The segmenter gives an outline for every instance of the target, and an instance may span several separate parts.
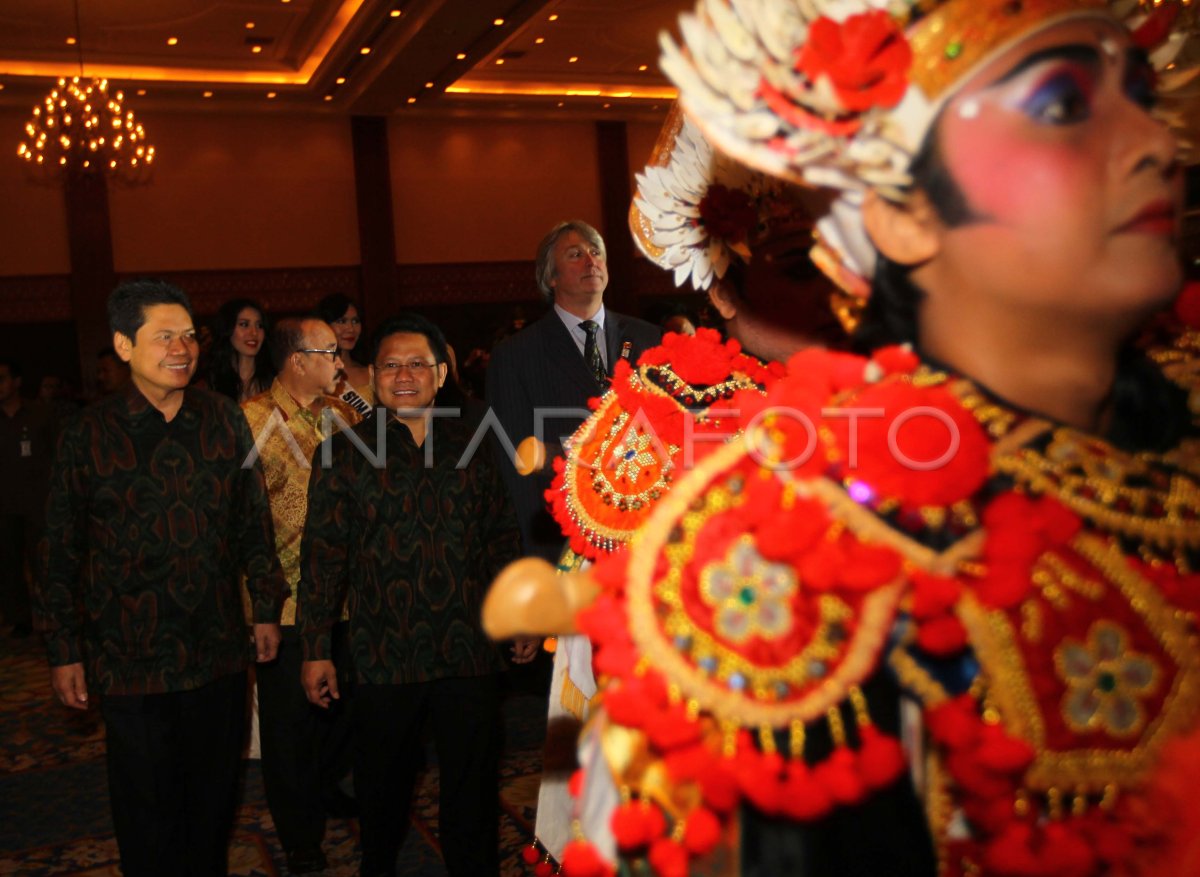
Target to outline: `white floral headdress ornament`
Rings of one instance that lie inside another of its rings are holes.
[[[869,188],[901,200],[910,181],[908,168],[936,115],[971,71],[1028,34],[1074,16],[1124,20],[1160,74],[1159,91],[1168,95],[1196,73],[1195,63],[1174,64],[1190,33],[1199,3],[1192,0],[698,0],[694,12],[679,17],[684,51],[666,34],[660,35],[662,70],[679,86],[681,106],[716,148],[762,172],[798,183],[830,188],[840,193],[818,223],[814,262],[845,290],[865,297],[877,258],[861,222],[862,196]],[[1181,120],[1167,103],[1162,115],[1168,123]]]
[[[635,242],[650,260],[673,273],[675,285],[682,286],[689,282],[698,292],[706,289],[716,280],[724,277],[732,260],[750,261],[752,241],[765,233],[773,215],[789,215],[794,209],[785,196],[786,183],[752,170],[714,150],[693,122],[685,118],[676,104],[663,127],[650,164],[636,176],[637,192],[630,210],[630,225]]]

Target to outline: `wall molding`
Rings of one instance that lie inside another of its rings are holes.
[[[149,274],[177,284],[189,294],[198,315],[211,315],[228,299],[244,297],[259,299],[268,310],[277,313],[305,311],[326,295],[339,292],[361,300],[361,272],[358,266],[120,273],[121,281]],[[533,260],[397,265],[397,299],[400,308],[497,303],[535,303],[540,301],[535,289]],[[72,320],[69,275],[0,276],[0,325],[59,322]],[[639,298],[678,294],[668,274],[640,257],[633,262],[633,287]]]

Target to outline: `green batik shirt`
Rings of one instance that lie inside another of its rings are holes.
[[[169,423],[131,383],[127,391],[88,407],[69,423],[61,435],[51,476],[41,574],[34,593],[35,621],[45,636],[51,667],[84,662],[89,686],[108,694],[150,694],[197,688],[223,675],[244,670],[253,654],[240,596],[240,579],[245,576],[256,622],[277,622],[287,589],[275,550],[271,516],[260,465],[244,465],[254,442],[242,412],[232,400],[205,390],[188,387],[179,411]]]
[[[400,684],[488,674],[505,669],[499,650],[481,630],[481,602],[494,576],[519,554],[519,536],[512,508],[484,441],[459,469],[460,460],[472,438],[470,425],[458,419],[434,418],[423,446],[417,447],[408,428],[383,410],[377,416],[331,438],[329,466],[323,465],[321,448],[314,455],[301,553],[301,582],[298,595],[299,628],[306,660],[330,659],[330,627],[338,619],[345,594],[352,658],[359,680],[371,684]],[[432,442],[432,465],[426,465],[426,445]],[[354,445],[355,436],[366,450]]]

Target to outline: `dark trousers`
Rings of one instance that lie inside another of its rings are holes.
[[[498,738],[500,733],[498,683],[495,675],[399,685],[358,685],[354,703],[354,779],[360,814],[363,877],[394,874],[396,859],[409,823],[409,808],[422,753],[422,724],[429,717],[439,765],[439,839],[448,873],[453,877],[485,877],[498,874]]]
[[[105,696],[100,707],[106,726],[107,764],[111,807],[124,877],[165,877],[170,874],[191,877],[222,877],[227,874],[227,849],[234,811],[246,719],[246,676],[244,672],[222,677],[198,689],[160,694]]]
[[[36,547],[42,529],[39,519],[19,514],[0,514],[0,614],[6,623],[29,626],[31,620],[29,574],[31,566],[35,563]]]
[[[309,703],[300,682],[302,652],[295,626],[285,626],[277,659],[269,663],[256,665],[260,717],[261,759],[266,798],[281,843],[286,851],[319,846],[324,836],[325,816],[323,801],[336,797],[339,781],[349,773],[351,765],[351,726],[348,707],[353,685],[339,680],[340,700],[333,702],[327,712]],[[339,670],[349,666],[345,645],[345,623],[334,626],[334,661]]]

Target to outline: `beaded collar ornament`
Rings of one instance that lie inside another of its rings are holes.
[[[592,560],[624,547],[645,522],[658,501],[667,494],[675,480],[691,466],[692,456],[712,449],[714,441],[734,435],[732,412],[723,412],[737,391],[760,392],[782,372],[782,366],[764,364],[742,352],[736,340],[722,341],[716,330],[701,328],[693,337],[668,332],[662,345],[645,352],[634,369],[622,361],[616,366],[610,392],[592,403],[593,412],[566,444],[564,455],[554,461],[556,476],[545,496],[552,513],[576,554]]]
[[[818,224],[813,261],[847,292],[866,296],[876,257],[860,221],[862,197],[867,188],[901,200],[910,181],[908,167],[939,111],[973,71],[1027,35],[1070,18],[1093,17],[1124,22],[1159,72],[1160,114],[1169,125],[1183,124],[1170,98],[1197,73],[1196,57],[1182,51],[1195,26],[1198,4],[1190,0],[698,0],[694,13],[680,16],[683,49],[666,34],[660,35],[662,69],[680,88],[680,103],[715,148],[756,169],[793,182],[832,189],[839,194]]]

